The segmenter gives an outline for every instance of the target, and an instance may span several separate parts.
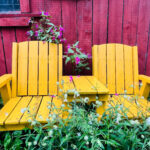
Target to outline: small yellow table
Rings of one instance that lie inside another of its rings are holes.
[[[63,76],[62,79],[64,82],[63,87],[63,91],[69,95],[68,97],[68,101],[71,102],[73,100],[74,90],[72,89],[76,89],[76,91],[78,91],[80,95],[80,97],[88,97],[90,102],[96,101],[96,97],[97,95],[99,101],[107,101],[108,99],[109,90],[99,81],[93,76],[73,76],[71,77],[67,76]]]

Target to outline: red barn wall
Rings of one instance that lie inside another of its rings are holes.
[[[93,44],[114,43],[121,43],[131,45],[138,45],[139,63],[139,73],[150,75],[150,42],[149,38],[150,32],[150,0],[30,0],[30,12],[27,16],[29,17],[38,15],[41,10],[47,11],[52,17],[51,21],[56,24],[64,26],[64,36],[68,42],[64,44],[64,53],[66,50],[66,45],[71,44],[77,41],[80,41],[80,46],[83,50],[83,51],[91,54],[91,49]],[[13,26],[13,24],[7,27],[3,26],[4,27],[0,26],[0,75],[7,73],[11,73],[12,42],[19,42],[27,40],[26,31],[30,28],[27,26]],[[64,66],[64,75],[72,74],[71,65]],[[82,74],[91,74],[91,71],[83,71]],[[0,15],[0,19],[10,16],[2,14],[4,15]],[[9,15],[15,19],[16,15]],[[89,60],[89,61],[91,65],[91,60]]]

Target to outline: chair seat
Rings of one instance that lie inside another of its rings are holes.
[[[29,120],[31,120],[34,118],[41,123],[46,123],[48,118],[49,118],[49,114],[51,114],[55,112],[51,112],[53,106],[52,103],[54,103],[56,107],[60,107],[62,104],[62,103],[61,99],[57,97],[45,96],[26,96],[24,97],[18,97],[10,99],[6,105],[0,110],[0,129],[1,131],[12,130],[20,130],[24,128],[29,125]]]
[[[109,99],[106,103],[106,109],[107,109],[111,106],[119,105],[125,107],[123,108],[127,108],[127,114],[129,118],[141,118],[142,116],[143,115],[149,117],[150,115],[150,102],[147,100],[143,98],[136,97],[135,95],[117,95],[119,96],[114,95],[109,98]]]

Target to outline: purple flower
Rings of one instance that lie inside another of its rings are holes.
[[[35,27],[38,28],[38,24],[37,23]]]
[[[29,37],[30,35],[30,31],[27,31],[26,33]]]
[[[40,11],[40,15],[42,15],[43,11]]]
[[[38,36],[38,31],[35,31],[35,36]]]
[[[66,40],[64,39],[60,39],[60,42],[62,42],[66,43]]]
[[[87,58],[91,58],[91,55],[90,54],[86,55],[89,57]]]
[[[64,28],[60,26],[60,31],[64,31]]]
[[[29,19],[28,23],[31,23],[31,19]]]
[[[119,96],[119,94],[115,93],[115,96]]]
[[[58,37],[60,39],[62,36],[62,34],[61,31]]]
[[[55,37],[52,37],[52,40],[55,40]]]
[[[41,29],[40,31],[42,34],[43,30],[43,29]]]
[[[70,49],[71,47],[69,43],[67,46],[67,49]]]
[[[74,63],[79,64],[80,60],[80,58],[78,57],[75,58],[76,62]]]
[[[52,98],[57,97],[55,95],[51,95]]]
[[[79,78],[80,76],[81,75],[76,76]]]
[[[48,12],[44,12],[44,15],[47,16],[48,16]]]
[[[74,81],[73,80],[73,77],[71,75],[70,77],[70,82]]]

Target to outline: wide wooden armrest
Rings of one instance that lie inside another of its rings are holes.
[[[6,85],[6,84],[12,80],[12,75],[10,74],[6,74],[0,77],[0,88],[1,88]]]
[[[11,74],[7,74],[0,77],[0,92],[3,102],[4,105],[8,102],[11,97],[11,93],[10,82],[12,79],[12,75]]]
[[[139,75],[139,80],[141,80],[143,82],[149,83],[150,85],[150,77],[145,75]]]

